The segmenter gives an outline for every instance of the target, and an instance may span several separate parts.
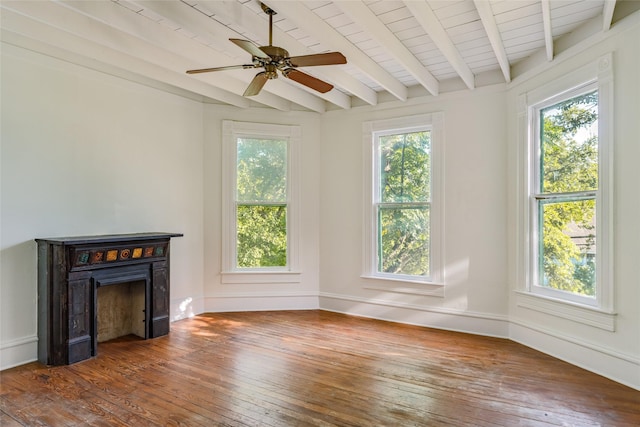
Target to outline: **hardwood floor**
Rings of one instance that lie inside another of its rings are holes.
[[[286,311],[207,314],[173,323],[169,336],[148,340],[127,337],[100,344],[98,357],[74,365],[52,368],[35,363],[0,372],[1,426],[18,426],[284,426],[640,426],[640,392],[510,341],[360,318],[323,311]]]

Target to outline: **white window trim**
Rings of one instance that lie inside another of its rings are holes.
[[[518,306],[608,330],[615,331],[613,259],[613,126],[613,59],[610,53],[595,61],[550,83],[521,95],[518,100],[518,149],[519,203],[517,228],[518,236],[517,242],[518,260],[516,277],[518,284],[515,295]],[[599,116],[598,131],[599,157],[599,187],[596,200],[597,209],[596,226],[598,230],[596,260],[596,297],[590,304],[581,299],[563,298],[563,292],[540,292],[535,283],[537,258],[533,250],[536,237],[535,214],[532,207],[531,196],[535,190],[534,163],[537,157],[535,150],[536,125],[535,108],[546,101],[570,94],[578,88],[587,87],[591,82],[598,91]]]
[[[222,237],[222,283],[236,284],[245,283],[300,283],[299,258],[300,214],[299,202],[300,198],[299,149],[301,138],[301,127],[294,125],[280,125],[243,122],[224,120],[222,128]],[[280,138],[288,140],[287,203],[287,266],[283,267],[259,268],[236,268],[236,219],[235,202],[237,151],[237,137],[268,138]]]
[[[445,281],[444,266],[444,181],[444,147],[443,138],[444,116],[441,112],[383,120],[363,122],[363,151],[364,155],[363,194],[363,273],[361,277],[376,280],[363,285],[368,289],[384,290],[394,292],[436,296],[444,296],[443,286]],[[431,131],[431,225],[431,276],[425,280],[410,276],[383,274],[377,272],[376,217],[374,206],[375,194],[376,165],[375,140],[376,135],[394,131],[401,132],[427,128]]]

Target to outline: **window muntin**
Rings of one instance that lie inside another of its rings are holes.
[[[428,278],[430,273],[430,223],[429,212],[430,206],[431,156],[430,152],[431,132],[427,129],[376,135],[377,155],[376,192],[375,211],[376,209],[377,273]]]
[[[534,140],[535,185],[531,194],[533,235],[532,242],[533,267],[531,291],[556,298],[597,306],[598,297],[597,270],[600,266],[598,261],[597,218],[599,191],[599,151],[598,126],[599,112],[597,82],[593,82],[543,102],[531,108],[534,129],[538,129]]]

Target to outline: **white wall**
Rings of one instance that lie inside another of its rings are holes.
[[[507,336],[506,217],[506,94],[504,84],[475,90],[424,98],[376,107],[365,107],[325,114],[322,127],[321,214],[321,308],[403,322],[501,336]],[[424,296],[417,293],[406,293],[407,284],[397,283],[394,291],[373,289],[392,285],[378,280],[362,278],[363,188],[363,122],[440,111],[444,113],[444,191],[445,205],[444,258],[446,281],[443,297]]]
[[[36,321],[37,291],[35,238],[46,237],[153,231],[184,233],[184,237],[172,239],[171,277],[172,285],[172,318],[193,314],[188,299],[202,294],[203,200],[203,169],[202,164],[203,104],[2,43],[2,71],[0,274],[0,369],[36,359],[37,336]]]
[[[638,269],[640,230],[640,169],[637,164],[640,157],[640,74],[640,14],[636,13],[612,30],[613,35],[579,53],[567,52],[556,58],[553,65],[531,73],[530,78],[515,81],[508,92],[509,114],[509,140],[515,143],[518,139],[516,123],[517,99],[519,95],[552,81],[611,52],[613,53],[614,81],[614,158],[613,162],[614,180],[614,274],[615,310],[617,314],[615,321],[615,331],[609,331],[527,308],[518,305],[515,291],[521,284],[517,282],[516,270],[519,260],[512,255],[509,259],[510,307],[509,316],[511,323],[510,338],[639,389],[640,385],[640,277]],[[510,166],[507,182],[514,184],[509,186],[509,254],[516,254],[518,196],[516,188],[518,155],[515,144],[510,144],[508,162]]]
[[[203,311],[222,311],[304,309],[318,308],[319,276],[319,238],[320,149],[321,145],[320,114],[304,112],[282,112],[259,108],[243,110],[207,104],[205,108],[204,160],[206,165],[204,179],[205,208],[204,291]],[[222,156],[222,120],[228,120],[301,126],[302,140],[299,148],[300,158],[301,231],[299,252],[301,274],[299,283],[223,283],[221,276],[222,230],[221,212],[222,194],[221,182]]]

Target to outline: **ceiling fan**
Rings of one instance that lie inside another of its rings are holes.
[[[332,89],[332,85],[297,69],[297,67],[344,64],[348,61],[341,52],[333,52],[290,57],[288,51],[283,48],[272,45],[273,17],[276,12],[261,2],[262,10],[269,15],[269,45],[259,47],[250,41],[241,39],[228,39],[252,55],[252,63],[248,64],[189,70],[185,73],[193,74],[217,71],[239,69],[264,68],[264,71],[259,72],[253,79],[242,96],[253,96],[259,93],[267,81],[278,77],[278,69],[285,77],[324,94]]]

